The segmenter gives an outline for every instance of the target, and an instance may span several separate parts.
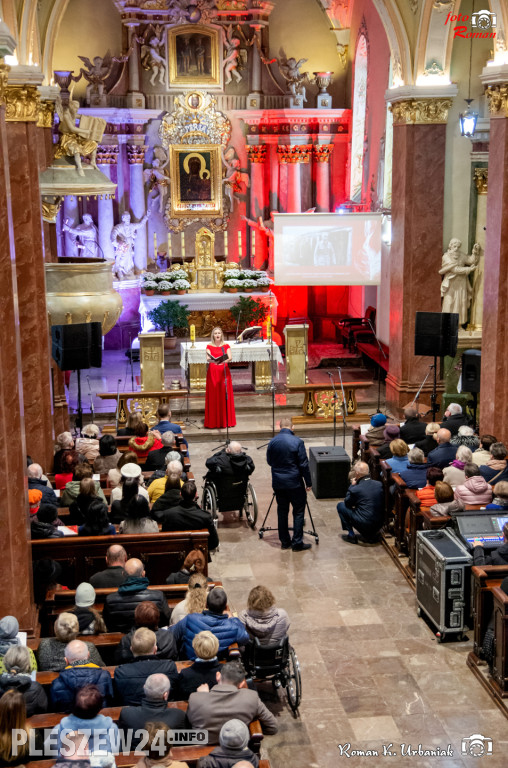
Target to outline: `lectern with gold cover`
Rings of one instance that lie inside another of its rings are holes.
[[[293,387],[301,386],[308,383],[307,376],[308,327],[308,324],[297,324],[293,325],[287,325],[284,329],[286,352],[286,363],[287,387]]]
[[[149,332],[147,333],[140,333],[138,337],[140,341],[140,355],[141,391],[157,391],[165,389],[164,378],[164,344],[165,332]]]

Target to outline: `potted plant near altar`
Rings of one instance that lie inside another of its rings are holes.
[[[259,278],[256,281],[256,286],[260,291],[264,292],[268,292],[270,289],[271,281],[268,277],[264,276]]]
[[[230,308],[230,312],[236,325],[237,321],[240,316],[239,332],[251,325],[262,325],[265,321],[269,311],[267,306],[259,299],[254,299],[250,297],[240,297],[236,303]]]
[[[172,285],[173,289],[177,294],[182,295],[186,293],[190,288],[190,282],[186,279],[180,278],[173,281]]]
[[[242,289],[246,292],[253,292],[254,290],[257,286],[257,281],[249,278],[243,280]]]
[[[172,287],[172,283],[167,280],[163,280],[158,282],[157,288],[159,293],[163,295],[168,295],[171,293]]]
[[[148,318],[158,330],[165,332],[166,336],[164,345],[166,349],[173,349],[176,345],[176,336],[184,336],[188,330],[188,320],[190,312],[187,305],[181,304],[175,300],[165,300],[148,313]]]
[[[150,280],[145,280],[143,284],[143,290],[145,294],[146,295],[150,296],[154,295],[154,294],[158,287],[158,283],[154,280],[152,279],[148,279]]]
[[[188,280],[188,276],[187,272],[183,269],[179,269],[171,272],[167,273],[168,277],[171,281],[182,280]],[[190,288],[190,283],[189,286]]]
[[[228,292],[232,293],[236,293],[243,285],[243,281],[234,278],[230,278],[225,280],[224,285],[224,289]]]

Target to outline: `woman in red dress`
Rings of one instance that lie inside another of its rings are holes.
[[[229,345],[224,343],[224,337],[221,328],[215,327],[211,335],[211,342],[206,348],[206,352],[208,367],[206,385],[205,416],[204,424],[205,428],[223,428],[227,426],[232,427],[236,425],[235,409],[231,375],[228,364],[232,357]],[[221,357],[225,354],[227,355],[227,361],[218,363],[213,360]],[[225,395],[226,381],[227,383],[227,414],[226,411],[226,399]]]

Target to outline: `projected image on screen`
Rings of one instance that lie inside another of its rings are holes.
[[[276,284],[295,285],[375,285],[380,283],[381,257],[381,214],[316,214],[275,214],[274,276]]]

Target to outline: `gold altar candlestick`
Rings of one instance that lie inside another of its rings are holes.
[[[191,347],[194,348],[195,348],[195,325],[193,324],[191,325],[190,326],[190,333]]]
[[[182,257],[185,257],[185,235],[183,231],[181,234],[181,253]]]
[[[157,236],[155,231],[154,233],[154,252],[155,260],[157,260]]]
[[[172,259],[172,242],[171,235],[168,231],[167,242],[167,251],[168,259]]]
[[[256,241],[256,234],[254,228],[251,233],[251,256],[252,266],[254,266],[255,255]]]

